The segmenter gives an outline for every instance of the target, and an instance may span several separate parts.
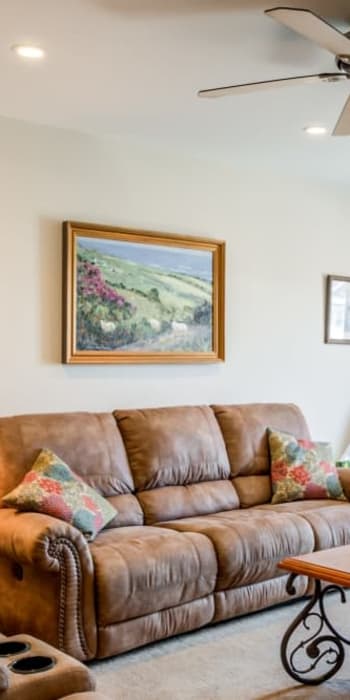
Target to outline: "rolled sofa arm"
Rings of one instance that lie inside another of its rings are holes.
[[[96,652],[96,621],[94,599],[94,568],[89,546],[81,532],[64,521],[42,514],[16,511],[10,508],[0,508],[0,590],[2,602],[0,608],[0,629],[7,634],[22,631],[36,636],[81,660],[93,658]]]
[[[340,481],[345,495],[348,500],[350,500],[350,469],[348,468],[339,468],[337,469]]]
[[[33,512],[18,512],[11,508],[0,508],[0,555],[14,560],[20,564],[30,564],[35,565],[44,570],[55,572],[59,571],[60,566],[59,545],[64,544],[74,551],[79,558],[81,565],[86,572],[92,574],[93,566],[90,550],[84,537],[78,530],[67,523],[51,516]]]

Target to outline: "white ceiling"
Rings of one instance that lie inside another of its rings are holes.
[[[0,114],[38,123],[96,133],[136,138],[197,153],[225,157],[231,162],[245,158],[248,163],[258,159],[278,165],[282,162],[306,171],[317,171],[322,167],[329,175],[350,181],[350,137],[328,137],[311,141],[303,132],[303,126],[316,121],[332,129],[350,90],[350,82],[296,87],[212,100],[201,100],[196,97],[196,90],[221,85],[335,70],[334,60],[331,55],[265,16],[262,11],[279,3],[273,0],[135,0],[0,0],[0,83],[1,87]],[[332,21],[343,31],[350,29],[350,0],[290,0],[279,4],[308,7]],[[42,46],[48,53],[44,62],[27,64],[8,49],[15,43],[32,43]]]

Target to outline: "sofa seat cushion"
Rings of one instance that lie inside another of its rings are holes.
[[[312,552],[314,548],[314,539],[312,527],[304,518],[294,514],[259,511],[258,509],[236,511],[228,511],[201,517],[197,517],[159,523],[159,527],[173,529],[183,532],[199,533],[206,536],[214,545],[219,567],[216,590],[223,590],[246,585],[282,575],[282,571],[278,567],[279,561],[284,557]]]
[[[320,508],[316,510],[311,509],[303,512],[303,517],[311,526],[314,532],[315,542],[315,550],[321,550],[350,544],[350,504],[349,503],[340,507],[336,505]]]
[[[350,544],[350,503],[347,501],[333,500],[327,499],[317,500],[313,500],[300,501],[271,505],[265,505],[254,508],[254,510],[283,513],[297,513],[307,521],[313,529],[315,541],[315,549],[319,550],[343,545]]]
[[[207,538],[197,533],[182,533],[150,526],[135,526],[102,531],[90,546],[95,568],[98,625],[104,626],[182,604],[207,595],[214,591],[217,573],[217,563],[214,548]]]

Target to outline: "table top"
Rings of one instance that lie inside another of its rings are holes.
[[[346,545],[299,556],[285,558],[279,563],[279,567],[296,574],[305,575],[342,586],[350,586],[350,545]]]

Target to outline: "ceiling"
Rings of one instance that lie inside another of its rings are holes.
[[[100,134],[138,139],[199,154],[216,156],[230,161],[263,162],[278,166],[282,163],[306,172],[318,172],[321,166],[328,176],[350,181],[350,137],[325,137],[312,140],[302,131],[305,125],[316,122],[324,124],[331,130],[350,91],[350,82],[295,87],[211,100],[198,99],[195,92],[201,88],[335,70],[334,60],[331,55],[265,16],[262,11],[279,3],[273,0],[168,0],[0,0],[1,14],[0,37],[0,114],[33,122]],[[332,21],[343,31],[350,30],[350,0],[289,0],[285,5],[312,9]],[[8,49],[15,43],[38,44],[46,50],[48,57],[41,63],[25,62]]]

